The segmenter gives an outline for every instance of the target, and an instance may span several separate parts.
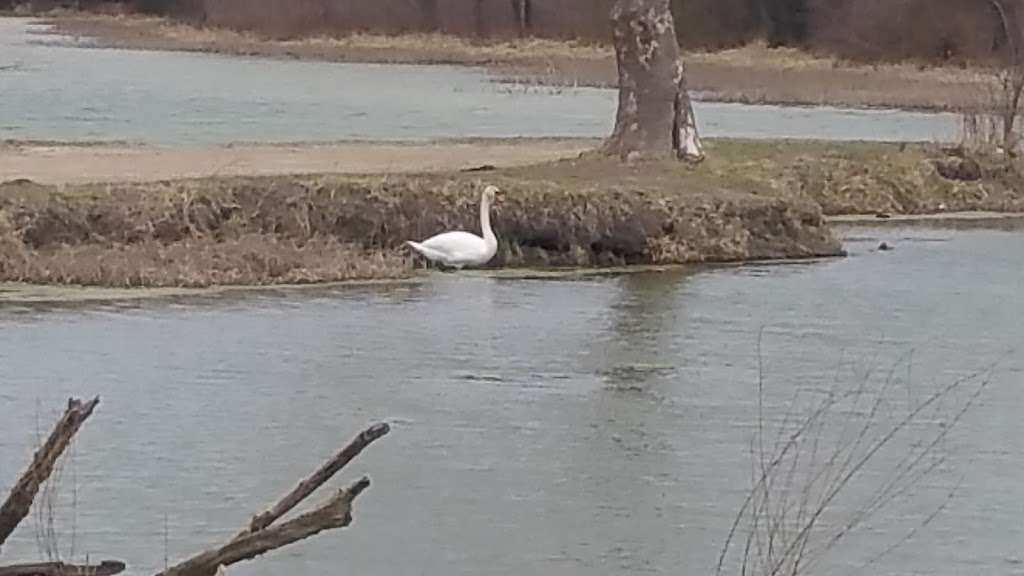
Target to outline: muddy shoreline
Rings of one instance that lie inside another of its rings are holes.
[[[489,182],[504,188],[507,200],[494,211],[494,225],[502,246],[489,268],[537,269],[689,264],[838,256],[843,250],[832,229],[838,215],[869,217],[953,213],[965,211],[1024,212],[1024,179],[1016,166],[1000,159],[971,160],[979,171],[977,180],[956,180],[942,175],[937,166],[968,161],[922,145],[712,139],[707,142],[708,159],[697,168],[669,160],[627,164],[587,155],[462,172],[447,165],[415,173],[315,174],[302,162],[286,165],[296,172],[261,176],[222,175],[200,178],[164,178],[167,173],[139,174],[136,182],[44,183],[21,178],[0,183],[0,282],[117,287],[188,287],[301,284],[407,278],[421,273],[423,265],[402,246],[405,241],[452,229],[477,230],[478,191]],[[410,146],[408,150],[429,153],[429,146]]]
[[[0,182],[18,179],[28,179],[41,184],[68,184],[132,182],[225,176],[267,176],[300,173],[395,174],[466,170],[486,166],[508,168],[573,157],[597,145],[599,140],[561,138],[479,139],[455,139],[427,142],[355,142],[264,144],[234,144],[222,146],[166,147],[114,143],[0,142]]]
[[[95,47],[206,52],[234,55],[345,62],[467,65],[486,68],[498,81],[538,85],[615,87],[617,80],[614,56],[609,46],[536,39],[481,44],[442,35],[414,35],[394,36],[364,35],[278,40],[222,29],[198,28],[157,18],[60,13],[43,17],[56,33],[75,37]],[[977,110],[989,106],[993,73],[982,68],[930,67],[915,64],[861,65],[817,56],[793,49],[772,49],[757,45],[717,52],[697,52],[686,55],[691,88],[701,100],[758,104],[821,105],[861,108],[895,108],[937,111]]]

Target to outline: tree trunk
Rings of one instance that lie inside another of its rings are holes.
[[[685,69],[676,37],[675,27],[668,0],[616,0],[611,15],[619,78],[619,101],[613,133],[604,143],[603,152],[623,159],[673,155],[680,159],[700,161],[704,156],[690,99],[687,90]]]
[[[517,23],[519,34],[522,37],[529,35],[531,26],[531,4],[530,0],[512,0],[512,7]]]

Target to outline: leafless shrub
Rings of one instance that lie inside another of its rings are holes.
[[[1003,63],[997,74],[997,91],[996,112],[1000,120],[1002,148],[1012,155],[1016,152],[1019,142],[1019,135],[1017,129],[1017,119],[1020,113],[1024,88],[1024,53],[1021,45],[1023,41],[1019,19],[1019,6],[1004,0],[988,0],[998,16],[1007,44],[1007,48]]]
[[[991,66],[992,74],[979,83],[979,105],[961,113],[961,145],[967,149],[986,152],[1002,151],[1012,158],[1017,155],[1021,142],[1021,132],[1018,121],[1024,101],[1024,58],[1021,30],[1017,15],[1018,11],[1017,5],[1008,0],[987,0],[986,4],[990,6],[997,17],[1006,45],[997,65]]]
[[[753,465],[751,490],[736,516],[721,553],[715,574],[722,574],[731,558],[738,564],[741,575],[792,576],[812,571],[836,546],[864,527],[867,521],[908,501],[924,479],[943,469],[947,459],[942,445],[988,384],[989,371],[964,376],[915,400],[910,385],[899,386],[898,367],[910,368],[909,356],[897,363],[875,384],[879,377],[868,373],[850,390],[835,384],[830,390],[794,396],[790,410],[774,430],[763,409],[764,371],[760,370],[758,384],[759,410],[756,432],[751,451]],[[907,531],[904,536],[874,556],[873,563],[901,545],[934,520],[953,496],[954,486],[939,505]]]

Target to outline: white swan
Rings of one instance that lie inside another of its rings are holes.
[[[463,231],[452,231],[439,234],[420,242],[409,241],[405,243],[429,260],[459,270],[466,266],[478,266],[486,263],[493,258],[497,250],[497,240],[491,228],[490,219],[490,207],[501,192],[496,186],[487,186],[481,195],[480,206],[480,218],[482,237]]]

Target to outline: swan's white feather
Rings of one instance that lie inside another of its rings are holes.
[[[499,191],[495,186],[488,186],[482,194],[480,204],[480,215],[482,236],[463,231],[451,231],[438,234],[421,242],[407,241],[406,244],[429,260],[459,269],[468,266],[476,266],[488,263],[497,253],[497,241],[490,225],[490,205]]]
[[[408,245],[428,259],[453,267],[460,267],[484,264],[493,257],[494,253],[489,250],[487,244],[483,238],[474,234],[462,231],[450,231],[433,236],[421,242],[408,242]]]

